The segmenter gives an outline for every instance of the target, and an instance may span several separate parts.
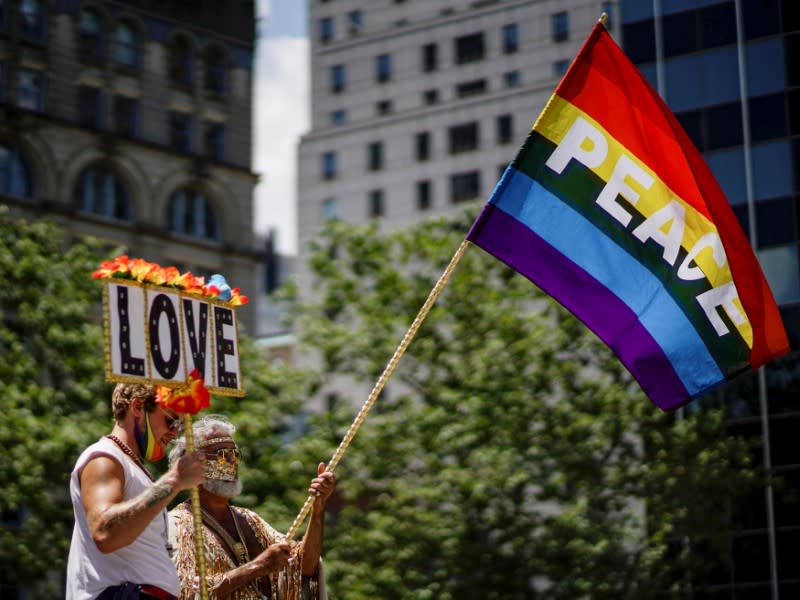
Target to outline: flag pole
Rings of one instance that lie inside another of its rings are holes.
[[[208,594],[206,576],[206,568],[203,537],[203,531],[201,509],[198,486],[195,486],[190,489],[190,494],[193,519],[196,562],[196,570],[199,581],[199,596],[200,600],[208,600]],[[187,412],[182,414],[183,420],[183,426],[185,438],[185,450],[187,454],[194,452],[195,448],[195,442],[192,421],[192,415]]]
[[[362,406],[326,467],[327,471],[333,472],[374,404],[386,383],[394,371],[400,359],[415,336],[418,330],[449,279],[470,243],[467,239],[463,239],[449,263],[429,294],[426,300],[372,389],[367,399]],[[312,508],[315,496],[309,495],[286,535],[286,542],[290,541],[296,534],[300,526]]]

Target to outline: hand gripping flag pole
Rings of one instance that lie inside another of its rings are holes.
[[[444,271],[429,294],[426,300],[372,389],[367,399],[362,406],[327,466],[325,470],[333,472],[364,421],[386,383],[394,371],[400,359],[410,344],[427,315],[438,298],[468,246],[469,242],[465,239],[461,243]],[[286,542],[290,541],[296,534],[300,526],[312,508],[315,496],[309,495],[286,535]]]

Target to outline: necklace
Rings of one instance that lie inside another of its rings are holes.
[[[203,522],[219,535],[233,553],[240,566],[250,561],[248,551],[235,513],[230,505],[228,505],[235,527],[239,539],[238,543],[210,513],[201,507],[202,518]]]
[[[136,455],[123,441],[113,434],[107,434],[105,437],[113,442],[129,457],[133,460],[135,464],[143,470],[151,481],[154,481],[153,477],[139,456]]]

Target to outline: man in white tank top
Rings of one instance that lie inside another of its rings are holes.
[[[148,384],[117,384],[112,397],[112,409],[115,422],[112,432],[87,448],[78,459],[71,476],[70,491],[75,519],[67,569],[66,600],[86,600],[173,599],[180,593],[176,572],[169,555],[166,510],[168,503],[180,492],[203,482],[205,454],[200,451],[185,456],[154,482],[143,460],[157,460],[164,456],[164,449],[178,434],[180,416],[157,405],[155,387]]]

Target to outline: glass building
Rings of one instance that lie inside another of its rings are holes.
[[[748,376],[744,376],[703,402],[727,404],[731,414],[730,429],[760,440],[756,458],[776,480],[753,495],[744,505],[726,507],[731,516],[730,565],[720,565],[707,580],[693,583],[694,598],[800,598],[800,446],[795,437],[800,429],[800,279],[798,232],[800,228],[800,1],[785,0],[622,0],[619,7],[622,21],[621,43],[630,58],[660,93],[704,155],[754,247],[781,310],[793,350],[791,354]]]

